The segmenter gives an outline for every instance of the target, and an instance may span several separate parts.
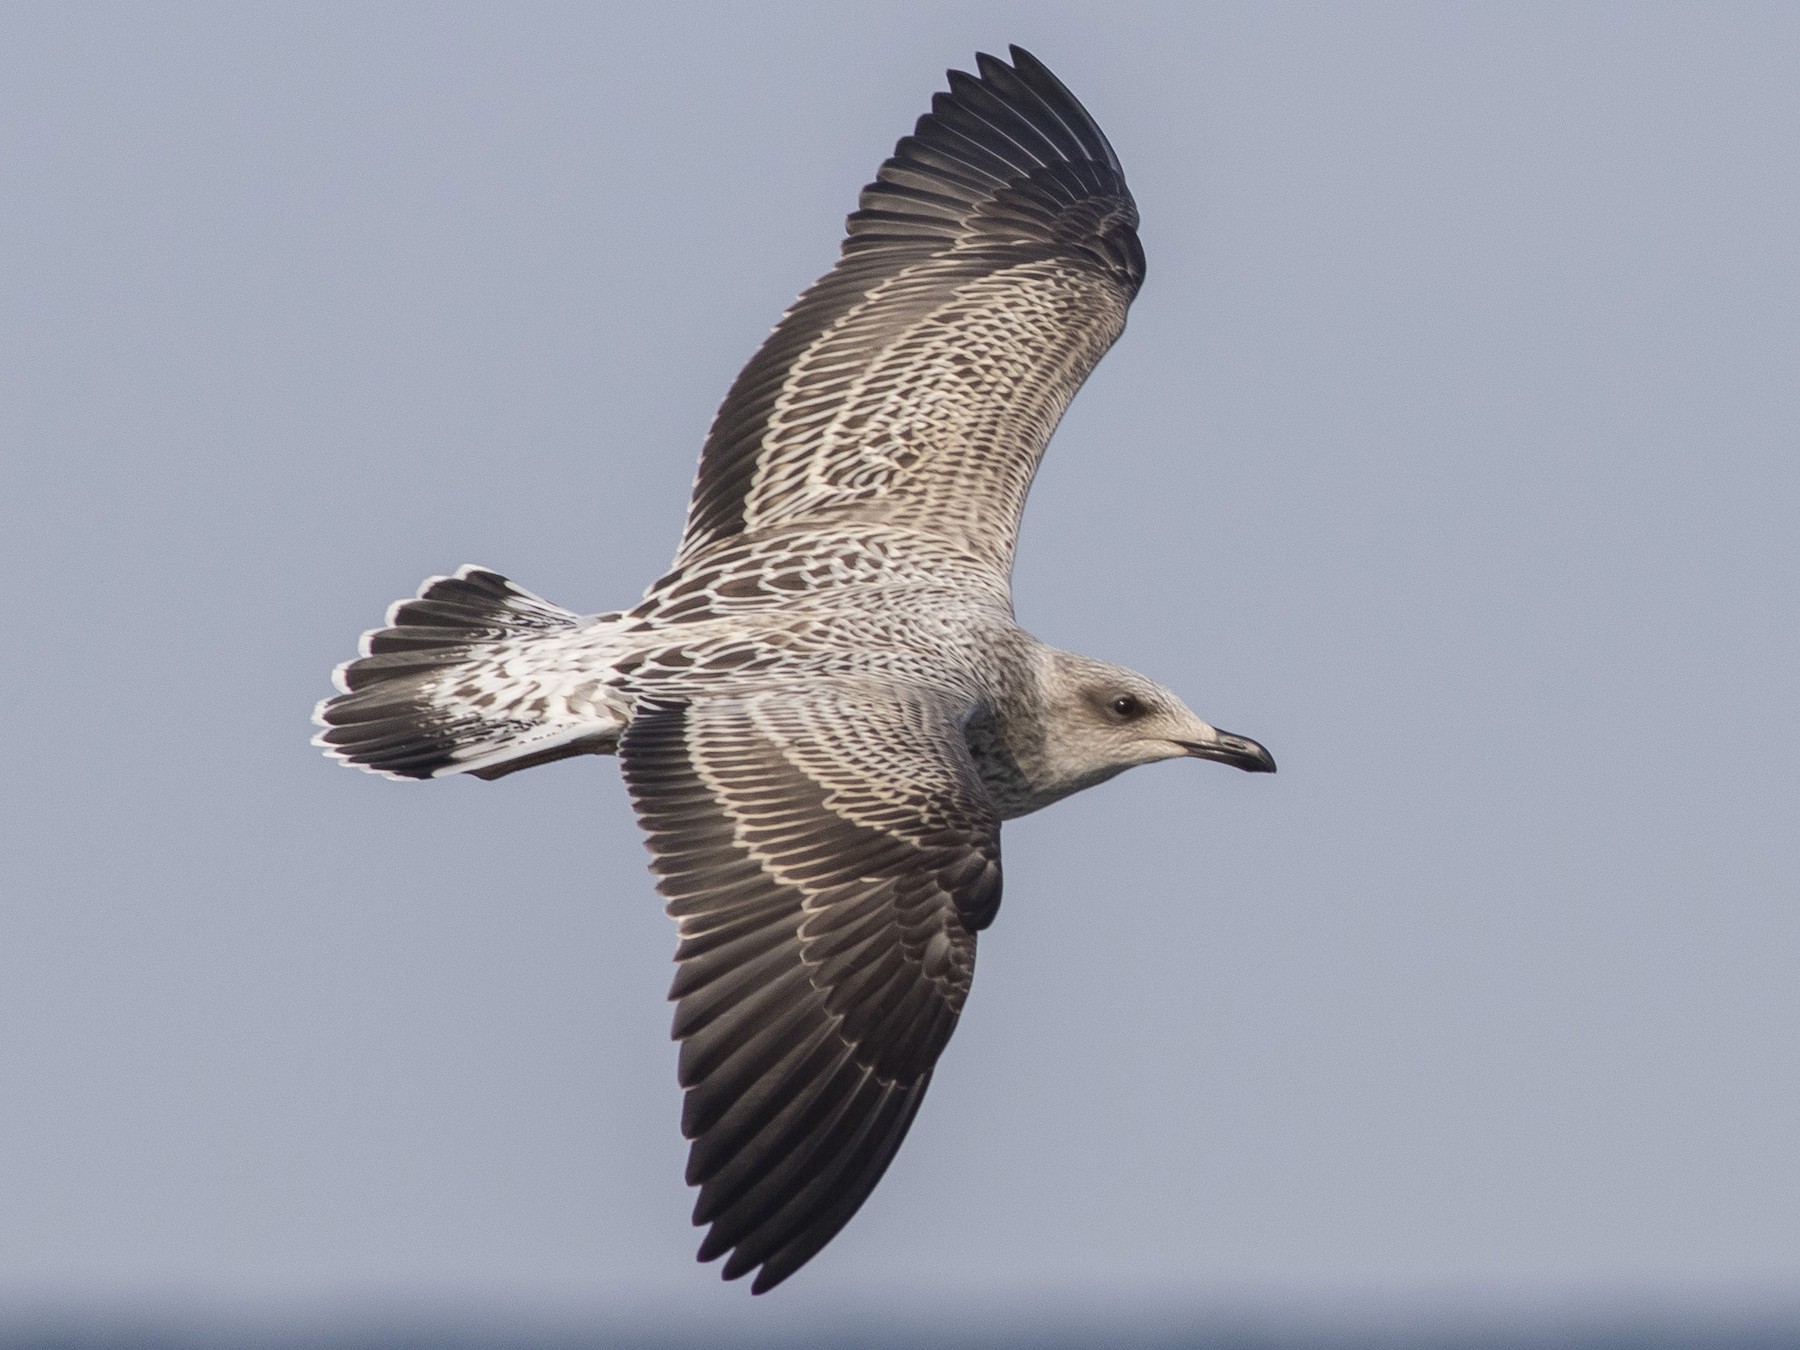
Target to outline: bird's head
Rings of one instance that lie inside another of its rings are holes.
[[[1275,773],[1276,765],[1269,752],[1259,742],[1218,729],[1197,716],[1171,691],[1135,671],[1071,653],[1056,652],[1046,674],[1044,691],[1049,714],[1043,726],[1045,757],[1056,776],[1100,781],[1133,766],[1180,757],[1210,759],[1251,772]]]

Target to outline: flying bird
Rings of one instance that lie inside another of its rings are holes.
[[[674,1028],[702,1261],[724,1256],[728,1280],[756,1271],[753,1293],[774,1288],[822,1250],[868,1197],[904,1139],[969,993],[978,936],[994,919],[1001,899],[1000,825],[1142,764],[1184,756],[1273,773],[1266,748],[1204,722],[1168,689],[1133,671],[1043,644],[1016,624],[1009,592],[1016,531],[1035,468],[1069,400],[1120,333],[1145,271],[1135,209],[1118,158],[1093,118],[1042,62],[1015,46],[1009,63],[981,53],[975,75],[958,71],[863,191],[835,267],[799,298],[731,386],[706,440],[674,565],[629,611],[577,615],[475,565],[427,581],[335,672],[339,694],[318,705],[316,742],[337,760],[395,778],[496,777],[576,754],[617,754],[678,938]]]

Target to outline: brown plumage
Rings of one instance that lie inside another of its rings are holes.
[[[876,1185],[906,1133],[970,990],[977,939],[1000,905],[1000,823],[1152,760],[1191,755],[1271,772],[1267,750],[1202,722],[1165,688],[1128,670],[1044,646],[1015,624],[1008,587],[1019,516],[1044,447],[1075,390],[1119,334],[1144,270],[1133,204],[1116,157],[1090,116],[1039,62],[1015,47],[1012,65],[981,55],[978,77],[958,73],[864,192],[837,266],[802,296],[733,385],[708,438],[675,567],[630,611],[580,617],[475,566],[427,582],[337,673],[342,694],[319,705],[320,744],[340,760],[395,777],[498,776],[572,754],[616,752],[681,939],[673,993],[696,1222],[709,1228],[699,1253],[764,1292],[792,1274],[838,1233]]]

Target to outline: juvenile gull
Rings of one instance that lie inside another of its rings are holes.
[[[1186,755],[1273,773],[1265,748],[1203,722],[1167,689],[1134,672],[1044,645],[1016,625],[1008,589],[1018,520],[1038,461],[1070,398],[1119,334],[1145,270],[1134,205],[1113,150],[1091,116],[1038,60],[1014,46],[1011,64],[981,53],[976,77],[959,71],[863,192],[836,267],[802,295],[734,383],[709,432],[674,567],[629,611],[581,617],[473,565],[427,581],[335,674],[341,693],[318,706],[319,744],[339,760],[399,779],[467,773],[488,779],[575,754],[616,752],[680,938],[672,993],[696,1224],[709,1227],[698,1255],[765,1292],[817,1254],[865,1201],[902,1142],[968,994],[978,933],[994,919],[1001,895],[1000,824],[1144,763]]]

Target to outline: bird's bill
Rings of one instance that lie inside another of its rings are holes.
[[[1188,756],[1211,760],[1231,765],[1247,772],[1276,773],[1276,764],[1270,752],[1261,744],[1251,739],[1213,728],[1210,735],[1199,740],[1178,742]]]

